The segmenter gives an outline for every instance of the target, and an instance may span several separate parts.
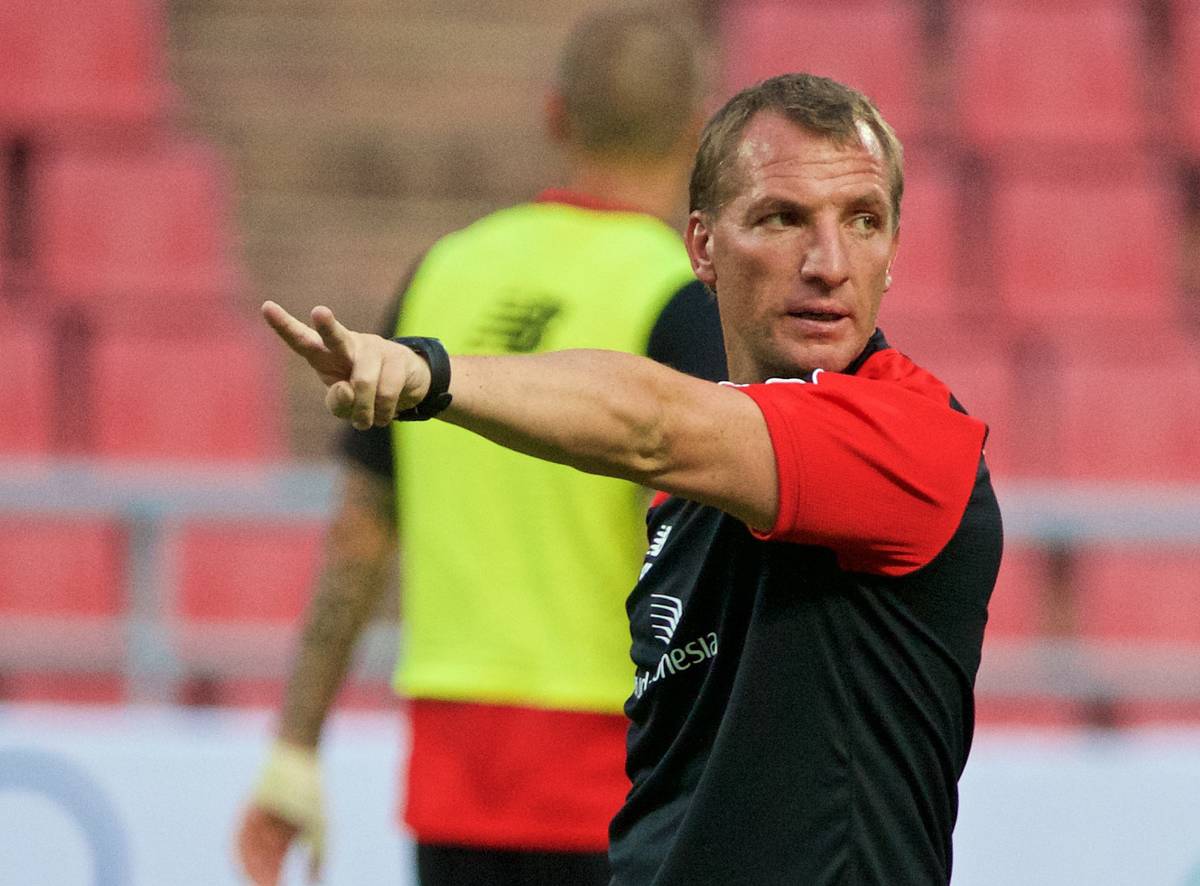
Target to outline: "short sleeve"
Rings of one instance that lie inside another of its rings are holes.
[[[763,539],[824,546],[834,550],[844,570],[901,576],[930,562],[950,541],[964,514],[974,484],[987,426],[931,396],[892,382],[832,373],[818,373],[815,383],[779,381],[739,388],[756,402],[766,422],[774,450],[778,477],[778,517],[769,531],[754,534]]]

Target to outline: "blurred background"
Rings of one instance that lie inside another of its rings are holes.
[[[317,383],[266,332],[256,308],[267,297],[298,313],[326,302],[351,326],[375,329],[402,271],[440,235],[553,184],[554,157],[542,136],[542,103],[565,32],[595,0],[0,0],[0,655],[0,884],[234,883],[228,833],[261,757],[300,615],[311,587],[334,483],[334,421],[324,413]],[[868,92],[897,130],[908,151],[900,251],[880,322],[893,344],[946,379],[969,410],[991,424],[988,454],[1005,515],[1007,544],[978,683],[978,736],[963,786],[955,884],[1200,884],[1200,247],[1200,0],[665,0],[658,2],[711,46],[714,107],[742,86],[787,69],[827,74]],[[404,836],[387,827],[393,787],[379,784],[379,760],[402,758],[403,726],[389,688],[395,609],[379,613],[330,741],[332,802],[358,810],[334,836],[328,883],[403,882]]]

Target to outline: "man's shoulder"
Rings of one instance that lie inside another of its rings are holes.
[[[932,372],[919,365],[904,353],[889,344],[873,353],[866,359],[855,374],[857,378],[889,382],[943,404],[950,405],[954,403],[950,387]]]

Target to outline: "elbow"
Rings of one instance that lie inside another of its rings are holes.
[[[658,479],[666,474],[672,466],[672,456],[671,435],[669,431],[668,412],[659,400],[655,400],[652,408],[630,417],[629,422],[628,444],[622,456],[628,470],[628,478],[647,486],[654,487]]]

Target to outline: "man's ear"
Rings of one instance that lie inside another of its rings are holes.
[[[898,226],[890,248],[885,279],[884,292],[889,290],[893,282],[892,271],[899,245],[899,236],[900,230]]]
[[[712,259],[713,247],[713,234],[710,224],[710,219],[706,213],[694,211],[689,216],[685,234],[685,243],[695,276],[710,289],[715,290],[717,282],[716,270]]]

